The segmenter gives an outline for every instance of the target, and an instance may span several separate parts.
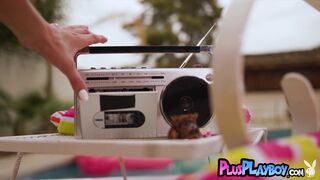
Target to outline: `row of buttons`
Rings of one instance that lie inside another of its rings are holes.
[[[103,67],[98,68],[94,67],[91,67],[89,68],[93,70],[98,69],[145,69],[149,68],[144,66],[142,67],[119,67],[121,68],[113,67],[109,68]]]

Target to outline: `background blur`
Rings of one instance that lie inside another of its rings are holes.
[[[281,91],[279,82],[284,74],[292,71],[299,72],[307,76],[315,88],[320,88],[320,13],[301,0],[285,0],[279,1],[257,0],[250,15],[243,43],[242,51],[246,59],[245,70],[245,80],[247,92],[245,99],[245,104],[251,110],[253,118],[252,126],[267,127],[271,132],[283,134],[290,131],[290,118],[284,96]],[[71,0],[67,1],[55,0],[33,0],[31,1],[47,21],[56,22],[62,25],[84,24],[89,26],[91,31],[108,37],[107,45],[195,45],[212,25],[221,15],[230,2],[229,0],[200,0],[196,1],[186,0],[126,0],[116,1],[94,0]],[[73,105],[73,92],[67,80],[58,70],[47,63],[37,54],[21,47],[9,30],[0,23],[0,135],[11,135],[56,132],[54,127],[50,123],[48,118],[54,111],[63,110]],[[157,67],[177,67],[187,55],[136,55],[124,54],[126,55],[90,56],[80,57],[79,68],[100,67],[142,66]],[[208,64],[210,57],[206,55],[198,55],[193,57],[189,65],[202,64],[205,68]],[[207,38],[203,44],[209,44],[213,42],[214,36]],[[318,90],[317,96],[320,102],[320,94]]]

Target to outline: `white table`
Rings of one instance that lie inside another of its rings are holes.
[[[63,154],[92,155],[119,156],[119,158],[122,175],[126,180],[126,170],[122,158],[123,156],[146,157],[163,157],[182,160],[204,158],[214,154],[221,153],[224,146],[221,136],[218,135],[205,138],[186,140],[153,139],[119,139],[97,140],[76,139],[74,136],[64,136],[57,134],[41,134],[37,135],[13,136],[0,137],[0,151],[11,152],[17,152],[17,159],[11,180],[16,178],[23,153],[40,153]],[[266,130],[262,128],[250,128],[249,133],[252,140],[255,143],[266,137]]]

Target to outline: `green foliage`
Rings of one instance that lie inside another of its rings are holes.
[[[9,108],[11,105],[12,100],[10,96],[6,93],[5,92],[0,90],[0,124],[7,126],[10,125],[11,121],[10,112],[10,108]]]
[[[31,0],[31,1],[35,8],[39,11],[42,16],[47,22],[52,23],[62,18],[61,11],[61,0]]]
[[[40,13],[44,19],[45,19],[49,22],[53,22],[58,20],[63,17],[61,17],[61,0],[31,0],[31,2],[34,6]],[[0,49],[11,50],[20,50],[22,49],[17,40],[17,39],[10,30],[1,23],[0,24]]]
[[[59,101],[53,98],[46,98],[38,93],[31,93],[18,99],[14,99],[9,95],[3,91],[0,90],[0,127],[4,127],[12,129],[13,134],[17,135],[29,133],[35,133],[33,132],[29,132],[25,125],[30,122],[34,124],[34,129],[37,131],[41,131],[51,125],[49,122],[49,118],[51,114],[57,111],[62,110],[69,108],[73,104]]]
[[[142,14],[139,18],[124,26],[129,30],[140,38],[141,44],[154,45],[195,45],[202,37],[220,16],[222,9],[217,4],[215,0],[173,0],[140,0],[147,7],[147,11]],[[174,55],[146,55],[141,63],[145,63],[151,60],[156,60],[156,67],[176,67],[181,64],[182,61],[185,57]],[[195,55],[191,61],[190,65],[198,63],[198,59]],[[212,36],[207,38],[204,44],[212,44]]]
[[[12,97],[7,93],[0,90],[0,128],[10,128],[14,135],[19,134],[34,133],[34,130],[39,132],[52,125],[48,121],[51,114],[56,111],[61,110],[68,108],[73,104],[61,102],[55,99],[50,90],[52,89],[51,85],[52,81],[51,71],[51,67],[52,66],[48,65],[46,91],[47,92],[45,96],[35,92],[22,97],[16,99]],[[60,20],[62,18],[61,13],[61,8],[62,0],[29,0],[40,13],[44,19],[50,23]],[[24,53],[29,53],[29,51],[25,51],[19,44],[16,38],[10,30],[0,23],[0,50],[7,53],[9,52],[20,53],[21,57],[23,56]],[[33,128],[31,133],[29,129],[25,126],[30,123],[34,123],[35,128]],[[20,60],[24,60],[23,58]]]

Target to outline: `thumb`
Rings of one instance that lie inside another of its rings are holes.
[[[89,97],[85,83],[81,77],[78,71],[74,68],[70,71],[67,73],[66,74],[73,89],[75,94],[77,94],[77,98],[78,98],[83,101],[88,101]]]

